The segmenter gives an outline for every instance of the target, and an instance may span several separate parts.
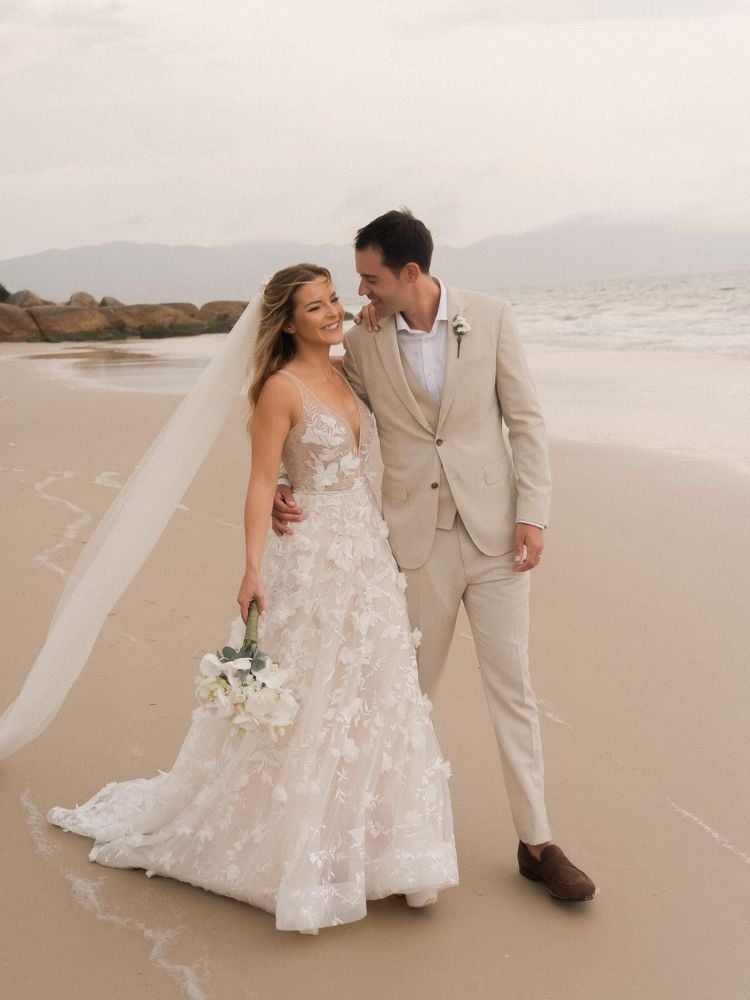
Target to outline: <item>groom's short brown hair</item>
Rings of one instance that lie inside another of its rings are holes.
[[[432,236],[424,223],[414,217],[407,208],[399,210],[392,210],[380,216],[358,231],[355,238],[355,250],[362,250],[373,247],[381,251],[384,265],[397,275],[407,263],[416,262],[424,273],[429,273],[433,250]]]

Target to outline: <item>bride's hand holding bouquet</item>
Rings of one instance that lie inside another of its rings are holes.
[[[240,609],[241,616],[244,623],[247,624],[249,607],[254,600],[261,615],[266,611],[266,603],[262,583],[258,571],[248,566],[241,582],[237,599]]]

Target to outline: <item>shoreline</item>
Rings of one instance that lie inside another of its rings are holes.
[[[527,345],[526,354],[541,400],[550,439],[630,446],[691,461],[707,461],[750,477],[750,443],[745,429],[750,425],[750,357],[677,352],[570,348],[565,350],[552,346]],[[79,388],[138,395],[182,396],[221,344],[222,333],[152,342],[146,345],[141,339],[96,345],[57,345],[42,344],[0,345],[0,363],[26,359],[37,360],[40,376]]]
[[[550,816],[557,841],[600,885],[601,895],[586,907],[565,908],[517,874],[515,842],[467,621],[461,614],[434,716],[438,737],[455,773],[451,783],[461,882],[427,912],[410,911],[396,898],[373,903],[366,919],[308,940],[276,931],[268,914],[181,883],[93,865],[86,859],[92,842],[48,826],[46,809],[83,801],[108,781],[148,776],[172,766],[194,704],[192,679],[202,650],[225,635],[241,570],[241,512],[247,453],[240,402],[153,554],[109,617],[81,678],[49,729],[1,765],[3,841],[9,861],[0,927],[6,946],[3,991],[19,1000],[56,996],[216,1000],[232,995],[308,1000],[408,993],[418,1000],[513,997],[597,998],[605,981],[608,999],[745,1000],[750,982],[744,944],[747,881],[750,877],[750,803],[743,794],[750,749],[748,730],[750,625],[746,613],[749,482],[726,468],[607,443],[552,440],[553,514],[543,566],[534,572],[532,591],[532,670],[541,712]],[[179,400],[155,393],[117,393],[42,375],[41,367],[9,362],[0,365],[0,405],[6,433],[0,445],[0,487],[6,517],[0,524],[5,569],[0,614],[5,639],[0,700],[8,706],[37,653],[69,569],[112,497]]]

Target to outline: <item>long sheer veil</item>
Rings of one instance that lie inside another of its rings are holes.
[[[150,447],[88,541],[67,582],[54,615],[48,636],[18,696],[0,718],[0,758],[6,757],[34,739],[51,723],[85,664],[106,617],[154,547],[224,423],[232,404],[246,383],[260,320],[262,295],[258,293],[251,301],[218,351]]]

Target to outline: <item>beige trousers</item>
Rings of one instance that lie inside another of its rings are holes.
[[[405,570],[408,584],[406,594],[411,624],[423,633],[418,655],[420,681],[424,692],[433,697],[443,671],[455,627],[459,606],[463,600],[473,635],[485,693],[500,752],[504,778],[514,823],[520,840],[534,845],[551,839],[544,800],[544,772],[538,712],[530,678],[528,655],[530,573],[518,573],[514,571],[513,551],[493,558],[482,553],[474,544],[458,516],[450,530],[437,529],[434,544],[427,562],[416,570]]]

